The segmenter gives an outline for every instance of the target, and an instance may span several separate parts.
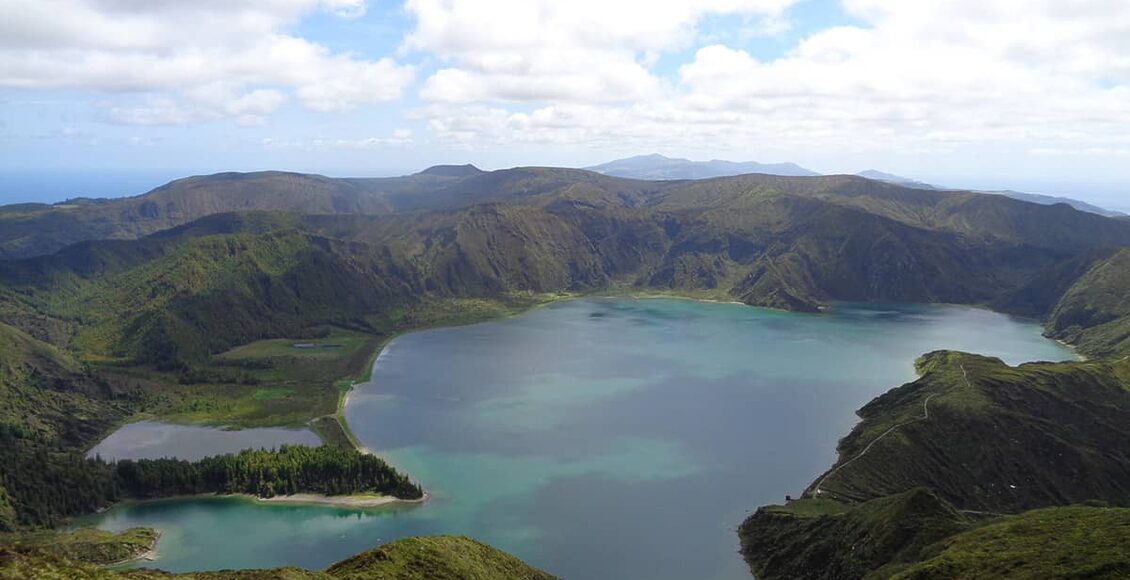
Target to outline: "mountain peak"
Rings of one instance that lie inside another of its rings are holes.
[[[418,173],[417,175],[426,175],[446,177],[464,177],[484,172],[472,164],[468,164],[459,165],[438,165],[432,166]]]
[[[701,179],[755,173],[790,176],[816,176],[816,173],[792,163],[765,164],[751,161],[743,162],[734,162],[716,159],[709,161],[693,161],[681,158],[672,158],[655,153],[620,159],[590,167],[585,169],[612,176],[639,179],[671,180],[676,179]]]

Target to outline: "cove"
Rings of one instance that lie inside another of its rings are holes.
[[[751,508],[798,493],[834,460],[835,443],[857,421],[853,411],[880,393],[914,378],[913,360],[925,352],[945,348],[995,355],[1010,363],[1075,358],[1070,350],[1040,336],[1040,325],[983,310],[951,306],[838,304],[821,315],[785,313],[734,305],[667,299],[583,299],[549,305],[518,317],[469,326],[409,333],[391,342],[377,359],[371,382],[355,387],[345,415],[358,440],[422,483],[432,496],[427,504],[366,511],[287,505],[260,505],[236,499],[196,499],[122,505],[91,520],[107,530],[149,525],[164,531],[154,566],[175,571],[291,565],[318,568],[397,537],[425,534],[465,534],[504,549],[562,578],[748,578],[734,530]]]

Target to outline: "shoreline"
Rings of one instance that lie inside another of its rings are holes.
[[[125,565],[140,561],[152,561],[156,560],[157,552],[157,546],[163,534],[161,530],[155,528],[151,528],[154,532],[154,537],[148,549],[142,553],[114,562],[106,564],[102,564],[103,567],[111,568]]]
[[[250,498],[259,504],[284,504],[314,505],[366,509],[401,504],[423,504],[430,498],[426,491],[420,499],[404,499],[391,496],[364,494],[334,496],[306,493],[300,493],[283,496],[276,496],[269,498],[263,498],[249,494],[228,494],[232,496]]]
[[[207,501],[227,499],[252,502],[259,505],[276,505],[299,504],[361,509],[380,507],[402,504],[422,504],[431,498],[426,491],[420,499],[404,499],[389,495],[367,494],[357,494],[333,496],[311,493],[302,493],[264,498],[251,494],[241,493],[210,493],[190,494],[140,499],[134,498],[124,499],[107,508],[99,513],[125,505],[148,504],[154,503],[203,500]]]
[[[343,393],[339,400],[338,410],[334,417],[341,426],[343,432],[354,449],[363,454],[377,456],[377,454],[362,444],[349,427],[345,417],[345,410],[358,383],[351,381],[349,389]],[[383,345],[378,353],[377,359],[379,359],[379,355],[391,340],[391,339]],[[376,358],[372,364],[376,365]]]
[[[1064,341],[1060,339],[1051,339],[1059,344],[1069,349],[1076,358],[1078,362],[1089,362],[1091,358],[1079,352],[1078,347]]]

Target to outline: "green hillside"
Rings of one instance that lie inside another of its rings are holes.
[[[386,197],[394,195],[409,196],[416,192],[435,189],[456,178],[433,175],[422,175],[383,179],[333,179],[322,176],[273,171],[253,173],[227,173],[178,179],[141,196],[108,200],[81,200],[52,205],[30,204],[0,208],[0,258],[11,259],[52,253],[68,245],[87,240],[114,239],[133,239],[184,224],[216,213],[268,210],[288,211],[312,214],[363,213],[379,214],[391,211],[392,206]]]
[[[37,340],[8,325],[0,324],[0,398],[4,403],[0,408],[0,429],[19,433],[25,436],[60,442],[66,445],[83,445],[98,437],[109,427],[134,411],[143,396],[138,392],[112,384],[96,374],[89,366],[79,362],[63,350]]]
[[[742,526],[743,551],[762,555],[751,560],[751,569],[761,579],[794,578],[940,579],[959,578],[1088,578],[1105,579],[1124,578],[1130,571],[1130,557],[1125,548],[1130,539],[1130,509],[1092,506],[1051,507],[1000,517],[964,515],[928,491],[921,488],[835,510],[807,505],[821,500],[800,500],[788,506],[765,506]]]
[[[926,546],[943,540],[947,548],[940,560],[914,568],[914,577],[979,577],[978,571],[1013,569],[1010,577],[1041,577],[1034,562],[1025,562],[1020,553],[1055,535],[1055,553],[1077,555],[1055,564],[1066,570],[1087,560],[1110,578],[1125,565],[1108,546],[1126,537],[1125,523],[1110,522],[1108,514],[1125,520],[1128,509],[1104,512],[1043,511],[1013,519],[993,520],[982,530],[952,537],[959,530],[981,525],[983,519],[1050,506],[1061,506],[1097,500],[1114,506],[1130,506],[1130,431],[1124,419],[1130,414],[1130,362],[1110,360],[1072,363],[1031,363],[1012,368],[993,358],[943,351],[925,355],[917,362],[922,378],[880,396],[858,411],[863,420],[839,444],[840,460],[806,490],[803,498],[785,505],[760,507],[740,528],[743,552],[755,573],[764,578],[836,578],[887,577],[892,571],[926,557]],[[980,550],[977,545],[994,533],[1000,550]],[[1088,529],[1077,516],[1101,527]],[[1044,554],[1039,561],[1054,562],[1052,555]]]
[[[1123,419],[1130,414],[1130,362],[1031,363],[1012,368],[996,359],[960,353],[936,352],[923,356],[918,363],[923,378],[880,396],[858,411],[863,420],[839,444],[840,461],[819,482],[820,494],[813,485],[810,494],[859,502],[921,486],[929,488],[958,508],[1007,513],[1044,506],[1099,499],[1120,505],[1130,505],[1130,428]],[[897,424],[903,424],[848,465],[884,431]],[[927,396],[929,418],[920,421]]]
[[[82,458],[81,452],[124,419],[150,416],[239,425],[295,425],[315,419],[329,441],[341,444],[348,434],[331,428],[340,395],[385,340],[404,330],[501,316],[562,295],[649,291],[729,299],[787,310],[818,311],[835,300],[976,304],[1046,320],[1049,335],[1077,345],[1092,361],[1008,366],[996,360],[962,353],[934,352],[920,360],[921,379],[882,395],[859,412],[863,420],[840,444],[840,461],[790,507],[759,510],[741,529],[744,554],[766,576],[813,573],[796,562],[817,562],[847,578],[914,561],[921,549],[973,524],[971,518],[1095,500],[1130,506],[1130,414],[1129,353],[1130,222],[992,195],[912,189],[850,176],[796,177],[750,175],[694,181],[647,182],[559,168],[526,168],[489,172],[445,166],[399,179],[337,179],[288,173],[224,174],[179,180],[135,199],[0,208],[0,258],[0,283],[0,421],[5,467],[0,485],[0,527],[47,526],[118,500],[119,473]],[[288,344],[329,339],[340,349],[315,355],[290,352]]]
[[[880,578],[887,575],[875,571],[902,563],[917,561],[925,548],[968,528],[973,522],[925,488],[916,488],[905,492],[869,501],[853,507],[817,499],[801,499],[784,506],[765,506],[745,521],[739,530],[743,551],[755,575],[764,580],[779,578],[862,578],[873,574]]]
[[[144,569],[118,572],[99,567],[75,558],[83,555],[34,545],[0,546],[0,578],[58,578],[125,579],[244,580],[361,579],[400,580],[552,580],[553,576],[529,566],[511,555],[465,537],[451,536],[407,538],[395,541],[339,562],[322,571],[309,571],[296,568],[207,572],[172,574]]]
[[[1093,266],[1069,288],[1050,314],[1047,326],[1048,335],[1077,345],[1087,353],[1099,356],[1106,356],[1130,353],[1130,291],[1130,250],[1124,249]]]
[[[98,360],[126,360],[172,369],[254,340],[301,335],[310,327],[329,324],[382,334],[390,328],[390,317],[431,300],[466,298],[501,300],[527,293],[585,292],[627,287],[713,295],[769,307],[814,311],[833,300],[935,302],[993,305],[1031,315],[1047,314],[1060,296],[1032,291],[1033,287],[1066,287],[1105,252],[1130,244],[1130,224],[1064,208],[1028,204],[997,196],[921,191],[850,177],[789,178],[759,175],[692,182],[651,183],[613,178],[576,170],[530,168],[438,178],[445,185],[425,193],[391,195],[397,215],[216,214],[140,240],[84,242],[50,256],[0,264],[0,317],[25,331]],[[231,177],[232,198],[243,194],[248,176]],[[407,210],[414,200],[435,209]]]
[[[1130,541],[1130,508],[1063,507],[1037,510],[1011,517],[1001,518],[949,538],[925,553],[926,559],[893,575],[899,579],[988,578],[1076,578],[1113,579],[1130,577],[1130,553],[1126,548]]]

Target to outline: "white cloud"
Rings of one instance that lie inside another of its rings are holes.
[[[363,16],[367,12],[366,0],[322,0],[320,3],[322,8],[331,12],[337,16],[342,18],[353,19]]]
[[[413,69],[386,58],[366,61],[351,54],[331,52],[328,48],[285,32],[305,14],[322,9],[344,18],[355,18],[365,13],[365,0],[156,0],[145,2],[126,0],[38,0],[34,2],[0,2],[0,86],[30,89],[80,89],[147,94],[146,103],[132,109],[118,103],[111,114],[120,121],[152,124],[182,123],[219,117],[231,117],[242,123],[256,123],[275,109],[291,94],[311,110],[325,111],[395,100],[413,77]]]
[[[416,18],[416,28],[407,38],[404,48],[437,54],[446,65],[428,79],[421,93],[425,99],[436,102],[514,101],[623,102],[654,98],[662,94],[662,83],[647,67],[658,53],[688,46],[694,40],[696,23],[708,14],[777,16],[796,0],[576,0],[565,2],[550,0],[407,0],[405,9]]]
[[[672,50],[694,40],[695,19],[708,11],[758,11],[779,16],[783,4],[702,4],[657,8],[616,1],[571,3],[561,14],[537,1],[507,17],[493,2],[475,14],[465,2],[411,0],[407,6],[422,20],[406,46],[435,51],[450,64],[427,81],[423,94],[433,102],[421,111],[438,137],[456,144],[530,142],[615,149],[748,150],[791,156],[818,148],[831,155],[867,152],[949,153],[971,147],[1014,151],[1017,155],[1084,146],[1093,152],[1130,150],[1130,4],[1120,0],[948,0],[928,3],[899,0],[844,0],[846,10],[865,24],[831,28],[813,33],[777,59],[760,61],[745,50],[721,45],[700,46],[672,79],[655,79],[641,55],[650,51]],[[584,56],[572,61],[557,57],[558,50]]]
[[[268,146],[325,150],[378,147],[422,141],[430,148],[495,146],[523,158],[535,150],[664,151],[804,160],[819,150],[824,158],[910,154],[926,157],[963,154],[977,162],[1023,156],[1045,165],[1060,152],[1119,160],[1130,145],[1130,4],[1123,0],[840,0],[855,23],[812,32],[775,58],[765,58],[760,42],[776,47],[798,14],[789,10],[799,0],[405,0],[402,6],[412,21],[396,54],[382,59],[332,48],[297,35],[297,24],[312,14],[337,16],[345,27],[374,4],[351,0],[0,0],[0,88],[98,90],[106,116],[119,123],[162,125],[224,120],[256,126],[291,104],[315,111],[341,111],[369,103],[398,102],[418,67],[431,72],[418,89],[423,103],[405,115],[428,131],[427,137],[402,134],[340,139],[342,117],[312,129],[304,117],[286,134],[336,135],[272,141]],[[397,24],[384,22],[375,27],[387,31]]]
[[[413,143],[413,135],[410,129],[400,128],[393,131],[386,137],[338,138],[315,138],[311,139],[301,138],[286,139],[272,138],[265,138],[260,141],[261,146],[270,150],[330,151],[331,150],[365,150],[386,148],[390,146],[405,146]]]

